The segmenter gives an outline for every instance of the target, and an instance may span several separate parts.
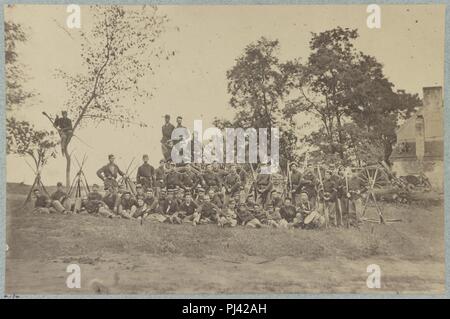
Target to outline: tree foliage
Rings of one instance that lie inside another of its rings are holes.
[[[144,82],[145,78],[152,74],[157,66],[158,59],[168,59],[174,52],[167,53],[157,40],[164,31],[167,20],[166,16],[158,14],[156,7],[144,6],[90,6],[94,23],[92,28],[81,32],[81,53],[82,61],[81,72],[77,74],[70,74],[59,69],[57,75],[65,81],[68,91],[67,109],[74,120],[74,131],[81,123],[107,121],[119,125],[134,123],[137,113],[136,109],[130,106],[130,100],[134,103],[146,103],[151,96],[151,86]],[[140,121],[138,124],[145,125]]]
[[[5,50],[5,67],[6,83],[5,87],[6,97],[6,109],[10,111],[24,105],[25,102],[34,95],[32,92],[28,92],[23,88],[23,84],[26,80],[26,76],[23,70],[24,66],[19,61],[19,55],[17,52],[17,44],[26,41],[27,37],[21,25],[10,21],[4,21],[4,28]]]
[[[299,97],[288,102],[292,113],[309,112],[321,121],[322,127],[318,132],[304,140],[317,144],[321,151],[331,154],[338,154],[339,161],[349,161],[355,158],[355,154],[364,152],[364,149],[371,149],[372,159],[377,161],[381,154],[381,158],[387,161],[392,151],[392,146],[396,140],[395,130],[401,118],[407,118],[421,104],[418,96],[402,92],[394,92],[394,86],[386,77],[383,72],[383,66],[375,58],[357,50],[353,45],[358,36],[357,30],[338,27],[317,34],[313,33],[310,43],[311,53],[306,64],[301,64],[297,61],[290,62],[293,79],[288,82],[292,89],[300,92]],[[355,144],[353,134],[364,137],[364,143],[361,139]],[[378,145],[380,154],[375,151],[374,145]],[[363,148],[361,143],[366,144]]]
[[[82,125],[91,122],[109,122],[115,125],[122,125],[137,124],[141,126],[147,125],[142,121],[135,121],[138,117],[138,110],[132,106],[139,103],[146,104],[151,97],[152,89],[148,82],[158,64],[159,60],[169,58],[175,52],[168,52],[158,43],[158,39],[165,30],[165,26],[168,20],[166,16],[159,14],[156,6],[122,6],[118,5],[106,6],[90,6],[93,23],[92,27],[82,31],[80,53],[82,60],[79,74],[70,74],[62,70],[57,70],[57,76],[65,81],[69,97],[66,103],[66,108],[73,121],[73,134]],[[70,137],[62,148],[66,161],[66,184],[70,186],[70,155],[68,149]]]
[[[45,166],[50,158],[56,158],[56,147],[58,144],[58,139],[56,135],[53,131],[49,132],[45,130],[36,130],[28,121],[18,121],[14,118],[7,118],[7,136],[10,136],[7,140],[7,154],[15,154],[21,156],[28,156],[33,159],[33,162],[37,171],[38,171],[44,166]]]
[[[228,92],[231,96],[229,105],[237,111],[233,120],[216,119],[214,124],[221,128],[225,127],[256,128],[267,128],[278,127],[280,131],[280,153],[281,161],[287,157],[292,158],[293,154],[292,150],[296,140],[292,125],[288,125],[284,111],[285,105],[283,101],[289,92],[289,87],[285,84],[288,79],[286,67],[278,58],[279,44],[278,40],[272,40],[262,37],[254,43],[248,45],[241,56],[237,58],[235,65],[227,72],[228,86]]]

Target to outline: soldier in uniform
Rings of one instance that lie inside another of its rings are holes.
[[[317,193],[316,189],[317,185],[317,180],[315,176],[312,171],[313,170],[307,169],[301,178],[300,181],[299,187],[300,193],[306,193],[308,197],[310,204],[310,205],[313,210],[316,206],[316,201]]]
[[[290,198],[285,198],[285,201],[283,205],[280,209],[280,214],[282,218],[281,222],[280,220],[280,225],[284,227],[293,227],[300,226],[301,224],[302,219],[301,218],[301,214],[298,214],[297,211],[296,207],[292,204],[292,202]]]
[[[293,162],[290,167],[291,171],[290,176],[291,197],[293,203],[299,202],[299,200],[301,189],[302,173],[299,171],[297,163]]]
[[[50,196],[51,202],[52,207],[56,209],[57,211],[61,213],[65,213],[70,211],[72,206],[72,202],[70,198],[66,192],[65,192],[63,184],[59,181],[57,184],[57,190]]]
[[[235,212],[235,207],[236,203],[235,203],[234,199],[230,199],[225,207],[221,210],[219,214],[218,223],[219,227],[227,227],[227,226],[231,227],[235,227],[237,224],[237,216]]]
[[[165,200],[162,204],[162,208],[163,214],[167,216],[167,221],[173,224],[181,224],[182,222],[181,215],[180,217],[179,211],[179,207],[177,202],[174,197],[174,190],[170,189],[169,189],[167,193],[167,197]]]
[[[154,189],[151,188],[147,189],[145,194],[144,196],[144,200],[148,208],[148,211],[151,212],[155,212],[158,206],[158,200],[154,194],[153,190]]]
[[[163,159],[159,161],[160,165],[156,170],[155,168],[155,193],[156,197],[159,197],[161,189],[165,188],[165,177],[166,173],[165,162]]]
[[[347,174],[347,190],[346,196],[347,202],[348,226],[358,226],[359,222],[359,218],[357,212],[361,200],[361,196],[366,190],[366,189],[361,180],[355,173],[348,169]]]
[[[112,154],[108,156],[109,163],[105,165],[98,170],[96,174],[104,183],[104,190],[108,189],[112,186],[114,187],[118,187],[118,184],[117,179],[118,175],[123,176],[126,174],[114,163],[115,159],[114,154],[113,156]]]
[[[225,194],[226,194],[228,198],[234,198],[236,194],[240,192],[241,188],[241,180],[239,176],[236,171],[236,166],[232,163],[229,168],[228,174],[225,176],[224,181]]]
[[[100,187],[96,184],[95,183],[92,187],[92,191],[88,194],[87,199],[83,202],[82,206],[86,211],[87,213],[92,214],[98,214],[105,217],[112,217],[113,215],[106,205],[103,201],[103,197],[100,193],[99,191]]]
[[[155,170],[153,166],[148,163],[149,159],[149,157],[146,153],[144,156],[143,154],[143,164],[139,167],[137,171],[136,182],[142,185],[144,189],[145,190],[146,190],[153,187],[155,183]]]
[[[323,181],[323,193],[322,195],[324,203],[325,216],[328,216],[328,219],[333,221],[333,224],[337,227],[336,205],[337,197],[337,187],[334,179],[332,179],[332,170],[326,170]],[[326,220],[327,225],[328,224],[329,220]]]
[[[111,187],[106,190],[106,191],[105,195],[104,195],[102,200],[111,212],[117,216],[118,214],[118,207],[120,203],[120,197],[118,193],[118,189],[115,187]]]
[[[172,162],[170,162],[170,168],[166,173],[165,179],[165,183],[167,190],[172,190],[182,186],[181,181],[181,175],[178,171],[178,170]]]
[[[171,159],[171,153],[173,144],[172,139],[172,133],[175,128],[170,122],[170,115],[166,114],[164,117],[165,119],[165,123],[162,127],[162,137],[161,142],[162,152],[165,160],[167,161]]]
[[[212,166],[211,164],[207,164],[206,171],[202,174],[202,178],[205,189],[207,192],[212,187],[217,187],[221,188],[222,187],[221,182],[221,180],[217,174],[213,171]]]
[[[68,118],[67,111],[62,111],[62,116],[61,118],[57,116],[56,117],[53,123],[54,126],[58,131],[60,135],[61,139],[61,147],[62,153],[66,153],[65,152],[67,148],[67,144],[69,143],[73,133],[72,121]]]
[[[217,223],[218,221],[218,217],[220,210],[220,208],[215,205],[215,204],[211,202],[209,195],[205,195],[202,203],[199,209],[200,216],[200,223],[204,224],[205,223]]]
[[[32,213],[40,213],[47,214],[54,213],[57,211],[52,207],[51,206],[51,201],[47,195],[43,194],[40,193],[42,192],[38,189],[34,189],[33,192],[35,199],[34,209],[33,209]]]
[[[185,170],[181,172],[180,173],[180,184],[182,188],[186,192],[190,192],[192,195],[192,191],[196,188],[198,181],[198,179],[196,175],[192,171],[191,167],[187,166]]]
[[[190,193],[186,193],[185,196],[183,203],[180,205],[179,209],[183,214],[183,222],[186,223],[192,223],[195,227],[200,220],[200,213],[198,212],[199,208],[197,204],[193,201],[192,196]]]
[[[343,174],[343,167],[341,166],[336,169],[331,176],[332,181],[333,179],[336,195],[335,203],[336,211],[336,218],[337,226],[343,226],[344,224],[343,218],[344,210],[343,200],[346,193],[345,188],[345,180]]]
[[[119,204],[118,211],[119,215],[124,218],[129,219],[133,216],[136,211],[138,205],[136,200],[129,191],[125,191],[122,196]]]
[[[262,164],[260,171],[257,176],[256,179],[256,202],[265,207],[266,203],[270,200],[270,196],[272,189],[273,185],[272,183],[271,174],[265,174],[264,175],[263,170],[266,165],[267,164]]]

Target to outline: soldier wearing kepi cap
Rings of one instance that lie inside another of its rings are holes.
[[[115,157],[112,153],[108,157],[109,163],[100,168],[97,172],[97,176],[104,181],[104,188],[105,190],[110,188],[111,186],[116,187],[118,186],[117,179],[118,175],[123,176],[126,174],[115,164]]]
[[[153,166],[148,163],[150,157],[146,154],[144,154],[142,160],[143,158],[143,164],[139,167],[137,171],[136,182],[142,184],[142,185],[145,191],[146,190],[154,186],[155,178],[155,170]]]

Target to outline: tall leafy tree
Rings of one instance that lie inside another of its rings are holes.
[[[284,99],[287,95],[289,91],[286,82],[288,78],[286,72],[285,65],[278,59],[279,44],[278,40],[271,40],[264,37],[246,46],[242,55],[237,58],[235,64],[226,74],[228,81],[228,92],[231,96],[230,101],[230,106],[237,111],[232,121],[216,119],[215,124],[220,127],[261,128],[268,128],[270,134],[270,128],[275,127],[280,128],[280,154],[282,158],[286,156],[291,157],[289,143],[292,143],[295,136],[286,134],[288,130],[292,128],[287,125],[282,125],[287,123],[283,111],[285,106]]]
[[[322,152],[338,155],[339,160],[344,161],[349,160],[349,154],[354,152],[355,144],[350,136],[360,130],[361,136],[366,136],[365,143],[374,143],[380,146],[380,151],[383,159],[387,161],[392,151],[392,146],[395,141],[395,131],[399,119],[408,117],[420,102],[417,95],[394,92],[394,85],[383,75],[383,66],[373,57],[365,54],[354,47],[354,41],[358,36],[357,30],[338,27],[317,34],[313,33],[310,43],[311,53],[307,61],[304,65],[296,61],[290,63],[292,69],[297,70],[291,73],[293,78],[288,82],[293,90],[298,90],[298,97],[289,102],[292,113],[309,112],[321,121],[322,126],[319,132],[324,135],[320,139],[320,148]],[[304,140],[318,141],[319,136],[312,134],[313,140],[308,137]],[[346,125],[351,123],[356,125]]]
[[[32,159],[36,172],[40,172],[43,166],[45,166],[50,158],[56,158],[56,147],[58,144],[58,139],[53,131],[40,130],[36,130],[33,125],[26,121],[18,121],[14,118],[7,118],[7,136],[10,136],[7,140],[7,154],[15,154],[19,156]]]
[[[23,84],[26,80],[26,76],[23,70],[24,66],[19,62],[19,55],[17,51],[17,44],[26,42],[27,38],[22,26],[20,24],[9,21],[4,21],[4,28],[5,50],[5,67],[6,83],[5,87],[6,97],[6,108],[9,112],[21,106],[30,98],[34,95],[32,92],[28,92],[23,88]]]
[[[80,52],[82,59],[81,72],[76,74],[70,74],[62,70],[58,70],[58,76],[65,81],[69,95],[66,106],[73,121],[73,135],[83,125],[94,122],[106,121],[116,125],[145,124],[136,120],[137,110],[130,106],[129,101],[145,103],[153,95],[148,83],[144,83],[144,78],[153,74],[161,59],[167,59],[175,52],[168,52],[160,45],[158,40],[165,29],[167,17],[158,13],[157,7],[149,6],[114,6],[90,6],[94,22],[91,29],[81,32],[81,43]],[[70,186],[70,175],[71,159],[68,147],[72,139],[68,137],[66,145],[62,145],[63,153],[66,159],[66,184]]]

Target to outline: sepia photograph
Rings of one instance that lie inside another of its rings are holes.
[[[118,5],[105,3],[101,5],[52,4],[4,4],[4,73],[6,166],[5,195],[5,296],[53,295],[70,296],[96,295],[174,296],[179,295],[252,295],[345,294],[440,295],[445,294],[444,129],[445,4],[203,5]]]

